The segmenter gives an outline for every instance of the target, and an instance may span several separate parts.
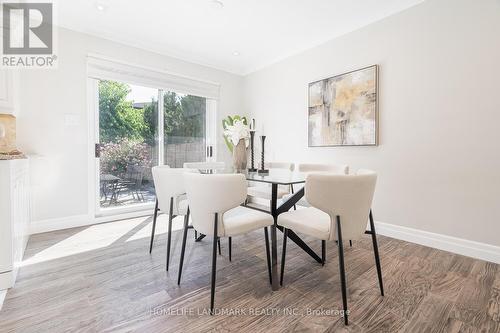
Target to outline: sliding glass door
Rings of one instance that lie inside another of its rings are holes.
[[[199,162],[207,160],[214,153],[210,143],[215,142],[214,134],[215,120],[215,101],[204,97],[178,93],[167,89],[147,87],[123,82],[107,80],[95,80],[94,85],[97,91],[96,114],[96,141],[95,150],[98,191],[96,203],[97,210],[96,215],[128,212],[150,208],[155,200],[155,192],[151,170],[153,166],[166,164],[172,167],[182,167],[185,162]]]
[[[206,160],[207,145],[206,128],[207,114],[206,107],[207,103],[206,98],[196,96],[179,94],[167,90],[164,94],[164,101],[163,105],[164,111],[164,162],[171,167],[183,167],[184,162],[197,162]]]

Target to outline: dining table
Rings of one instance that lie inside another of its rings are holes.
[[[273,218],[274,222],[271,228],[271,264],[270,271],[272,290],[278,290],[280,287],[278,273],[277,231],[283,232],[283,228],[277,224],[278,216],[283,213],[290,210],[304,195],[304,188],[303,186],[289,196],[285,197],[278,206],[278,186],[291,186],[305,183],[306,178],[306,174],[298,172],[279,169],[271,169],[266,172],[238,172],[245,175],[246,179],[250,182],[255,182],[269,184],[271,193],[270,206],[269,211],[256,205],[241,203],[244,207],[271,214]],[[291,230],[288,230],[288,238],[319,263],[322,262],[321,258],[295,233]],[[198,170],[202,173],[236,173],[231,169],[224,169],[222,170]],[[201,234],[195,241],[199,241],[206,236]]]

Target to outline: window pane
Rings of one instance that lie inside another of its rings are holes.
[[[151,167],[158,164],[157,132],[158,124],[158,90],[154,89],[120,82],[99,80],[99,132],[101,148],[100,161],[100,204],[102,208],[121,206],[155,201],[155,195],[151,171]]]
[[[165,138],[164,159],[165,163],[171,167],[183,167],[184,162],[198,162],[206,160],[206,108],[207,102],[206,98],[166,91],[164,94],[164,134]]]

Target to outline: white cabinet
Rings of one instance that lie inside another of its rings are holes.
[[[15,70],[11,69],[6,69],[0,68],[0,113],[16,115],[18,107],[18,74]]]
[[[12,287],[14,284],[19,266],[22,260],[29,236],[30,210],[29,167],[29,159],[19,159],[17,160],[0,160],[0,290]]]

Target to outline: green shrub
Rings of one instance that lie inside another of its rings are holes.
[[[100,166],[101,174],[111,174],[120,177],[124,177],[128,165],[142,166],[148,169],[151,168],[151,149],[147,144],[124,138],[122,138],[115,142],[104,143],[101,149]]]

